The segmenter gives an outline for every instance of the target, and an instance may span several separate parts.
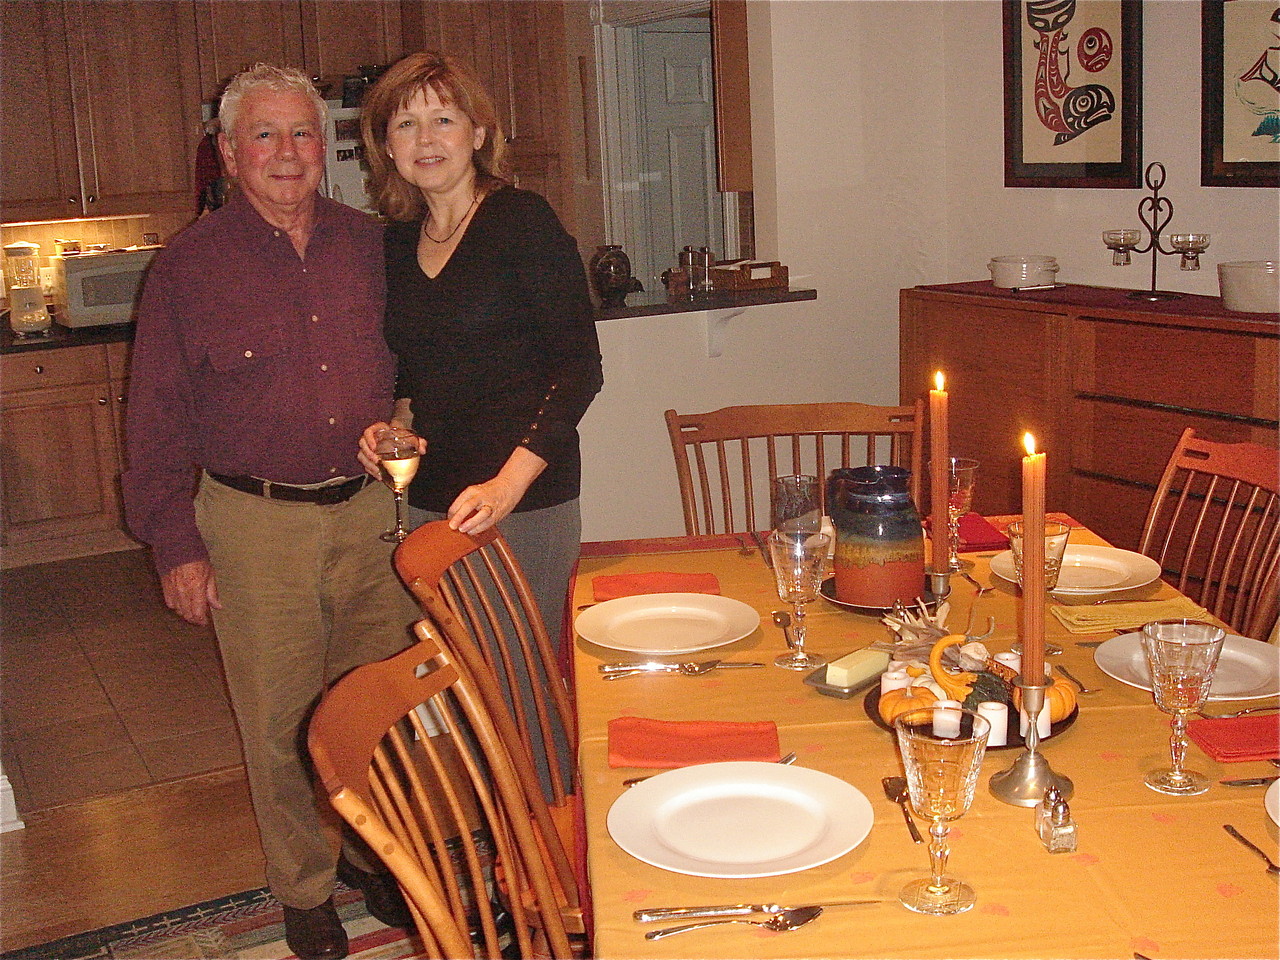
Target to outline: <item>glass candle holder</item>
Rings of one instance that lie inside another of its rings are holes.
[[[1106,247],[1113,251],[1113,266],[1125,266],[1131,264],[1131,251],[1138,245],[1140,238],[1140,231],[1136,229],[1115,229],[1102,232],[1102,239]]]

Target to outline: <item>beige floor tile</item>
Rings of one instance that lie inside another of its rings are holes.
[[[54,693],[68,685],[92,682],[97,679],[93,666],[77,647],[73,653],[65,657],[59,657],[35,655],[19,657],[3,665],[3,677],[0,684],[24,690],[40,690],[42,695],[47,691]]]
[[[0,631],[0,669],[7,673],[11,667],[48,660],[57,660],[83,656],[83,651],[74,632],[69,629],[58,629],[28,636],[12,634],[6,631]]]
[[[15,737],[14,747],[20,759],[29,764],[55,761],[129,747],[131,743],[127,728],[114,713],[106,713],[98,716],[79,718],[63,722],[31,727]]]
[[[34,763],[29,761],[24,767],[31,810],[37,810],[93,796],[127,789],[151,782],[151,778],[137,750],[131,746],[64,760]]]
[[[5,712],[7,725],[11,727],[15,736],[20,736],[30,729],[46,725],[112,713],[113,707],[101,685],[96,680],[90,683],[71,684],[49,696],[36,696],[31,692],[6,687],[0,707]]]
[[[133,743],[140,745],[166,739],[189,735],[214,728],[226,727],[234,724],[234,717],[228,702],[224,697],[205,696],[187,700],[167,699],[149,705],[121,710],[119,717]]]
[[[157,781],[183,777],[241,764],[243,759],[236,729],[232,726],[226,726],[138,745],[138,749],[152,779]]]
[[[158,706],[166,702],[207,698],[215,700],[223,695],[219,686],[192,665],[186,669],[147,670],[132,674],[106,674],[101,677],[102,685],[115,709],[121,712]]]

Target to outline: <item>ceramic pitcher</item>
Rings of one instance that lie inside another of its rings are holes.
[[[909,604],[924,591],[924,546],[920,518],[908,494],[909,469],[879,465],[832,470],[827,482],[827,507],[837,534],[834,559],[836,599],[844,603],[876,608],[889,607],[899,600]]]

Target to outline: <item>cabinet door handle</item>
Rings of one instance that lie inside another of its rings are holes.
[[[88,200],[89,204],[96,203],[96,199],[97,199],[95,195],[89,195]]]
[[[100,405],[106,405],[109,403],[109,399],[105,397],[99,397],[96,402]]]
[[[68,199],[68,203],[73,204],[78,204],[78,198],[74,196],[70,196]]]

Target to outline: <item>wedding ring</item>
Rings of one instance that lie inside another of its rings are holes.
[[[494,508],[492,504],[486,502],[482,502],[476,507],[477,511],[481,509],[486,509],[493,513]]]

